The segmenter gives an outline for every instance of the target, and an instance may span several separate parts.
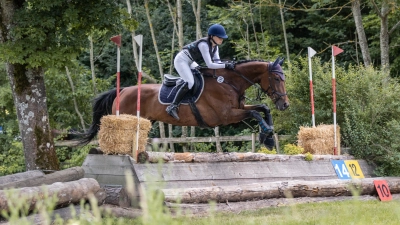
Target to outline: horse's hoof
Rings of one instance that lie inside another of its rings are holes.
[[[263,143],[266,148],[270,150],[272,150],[275,146],[275,142],[272,135],[263,133],[260,133],[259,135],[259,139],[260,143]]]
[[[272,150],[275,146],[275,142],[273,138],[274,137],[267,137],[263,143],[267,149]]]

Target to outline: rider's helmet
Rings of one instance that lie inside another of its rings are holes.
[[[226,32],[223,26],[219,24],[213,24],[215,25],[211,25],[208,30],[208,35],[216,36],[224,39],[228,38],[228,35],[227,37]]]

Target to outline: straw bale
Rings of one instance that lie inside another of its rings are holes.
[[[123,154],[132,155],[132,151],[136,144],[137,127],[138,121],[137,117],[132,115],[122,114],[118,116],[114,115],[108,115],[101,118],[100,130],[98,136],[100,149],[106,154]],[[140,117],[139,122],[139,144],[138,151],[140,152],[145,151],[146,143],[147,145],[148,134],[151,128],[151,122],[148,120]]]
[[[325,125],[323,124],[316,127],[300,127],[300,129],[297,136],[298,140],[298,145],[304,148],[304,153],[308,152],[312,154],[324,155],[329,154],[334,154],[334,125]],[[341,155],[340,154],[340,128],[337,124],[336,129],[337,138],[336,136],[337,144],[337,154]]]

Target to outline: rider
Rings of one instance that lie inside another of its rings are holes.
[[[235,65],[232,63],[222,63],[219,57],[219,50],[218,45],[222,44],[223,40],[227,38],[226,32],[223,26],[219,24],[214,24],[209,27],[208,32],[208,37],[202,38],[183,47],[183,48],[176,56],[174,60],[174,66],[181,78],[185,81],[178,91],[171,105],[168,106],[166,110],[171,116],[178,120],[180,119],[178,115],[177,110],[181,101],[184,97],[192,88],[194,84],[194,78],[191,69],[199,65],[195,62],[204,61],[207,67],[211,69],[221,69],[225,68],[233,70]]]

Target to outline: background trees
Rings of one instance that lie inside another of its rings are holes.
[[[393,93],[397,93],[395,78],[400,75],[400,13],[398,1],[392,0],[380,0],[294,1],[257,0],[241,1],[222,0],[184,1],[162,0],[114,1],[61,1],[18,0],[10,1],[0,0],[1,6],[0,60],[7,64],[0,72],[0,94],[4,100],[0,104],[0,124],[5,132],[0,137],[6,144],[0,147],[0,161],[9,157],[8,150],[25,154],[26,168],[58,169],[57,161],[50,129],[73,129],[81,131],[90,120],[90,101],[97,93],[115,87],[116,48],[108,39],[115,34],[122,34],[121,63],[121,86],[127,86],[137,84],[136,54],[131,35],[143,34],[143,62],[144,82],[160,82],[162,73],[171,71],[174,75],[172,56],[184,45],[198,38],[198,32],[205,34],[210,24],[221,23],[227,30],[229,38],[221,47],[220,57],[226,60],[255,59],[274,60],[278,55],[290,58],[285,64],[291,106],[287,112],[273,112],[276,131],[282,134],[296,134],[300,125],[310,125],[307,63],[305,59],[307,46],[311,46],[318,52],[313,64],[317,123],[331,124],[330,47],[334,43],[346,51],[337,58],[338,70],[338,120],[343,132],[343,143],[357,150],[360,143],[370,146],[378,143],[395,154],[400,148],[382,141],[394,140],[390,133],[396,131],[398,118],[395,113],[397,108]],[[220,133],[229,135],[249,132],[257,127],[250,121],[250,127],[242,123],[227,127],[220,127]],[[257,99],[257,90],[247,92],[248,102],[262,102],[272,105],[269,100]],[[224,149],[246,150],[246,143],[225,143]],[[382,154],[375,153],[360,154],[360,158],[375,155],[372,159],[378,162]],[[213,135],[213,131],[196,129],[196,136]],[[176,136],[181,134],[181,128],[174,127],[167,132]],[[390,70],[380,71],[381,65],[387,65]],[[153,129],[151,135],[159,135],[158,129]],[[20,139],[24,145],[16,151]],[[355,67],[359,65],[372,66],[372,68]],[[27,96],[38,101],[27,101]],[[67,75],[66,65],[70,74],[70,80]],[[384,127],[391,127],[388,134]],[[32,112],[35,116],[30,117],[28,111]],[[38,157],[42,152],[45,157]],[[377,94],[380,98],[373,98]]]

